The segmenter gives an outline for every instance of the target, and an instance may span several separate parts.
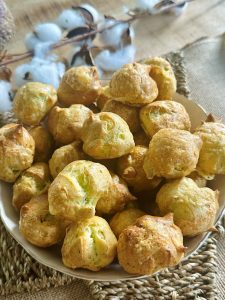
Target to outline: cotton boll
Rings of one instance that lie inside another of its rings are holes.
[[[60,81],[63,76],[66,70],[66,68],[65,64],[61,62],[56,62],[58,63],[55,63],[59,79],[60,79]]]
[[[30,63],[21,65],[16,68],[14,74],[13,72],[12,80],[16,86],[17,87],[19,87],[23,85],[29,81],[33,81],[40,82],[53,85],[56,89],[57,87],[58,89],[59,83],[65,71],[65,65],[61,62],[56,61],[52,61],[52,56],[48,61],[48,57],[45,59],[37,57],[34,57]]]
[[[79,6],[85,9],[92,15],[93,19],[93,23],[96,24],[100,21],[101,17],[101,16],[97,10],[92,6],[89,4],[86,3]]]
[[[44,59],[49,51],[50,51],[52,46],[53,42],[41,42],[37,44],[34,49],[34,56],[39,58],[43,58]]]
[[[54,64],[49,64],[43,65],[39,68],[32,72],[33,81],[38,82],[47,83],[45,84],[50,84],[56,88],[58,88],[59,84],[59,78],[55,64],[53,63]]]
[[[32,68],[31,67],[29,63],[25,64],[23,64],[18,66],[14,71],[12,75],[12,83],[17,87],[19,87],[32,80],[31,75]]]
[[[75,67],[84,65],[89,66],[93,66],[94,64],[93,59],[88,46],[82,46],[84,47],[78,46],[77,46],[73,48],[70,54],[68,59],[71,67]]]
[[[114,47],[118,48],[122,43],[122,38],[124,34],[129,27],[130,31],[130,35],[131,39],[134,35],[134,31],[133,28],[126,23],[118,23],[118,24],[109,29],[105,30],[101,33],[100,34],[100,38],[101,40],[105,45]],[[108,27],[116,23],[119,22],[113,19],[106,19],[104,23],[104,27]]]
[[[12,106],[11,97],[10,99],[11,87],[11,83],[8,82],[4,80],[0,80],[0,112],[6,112],[11,110]]]
[[[46,59],[41,59],[37,57],[34,57],[31,62],[31,68],[32,80],[35,81],[53,85],[56,89],[57,87],[58,89],[59,83],[65,71],[65,66],[63,63],[59,62],[53,62],[49,61]]]
[[[85,19],[81,14],[76,11],[75,11],[72,9],[67,9],[63,11],[62,12],[56,21],[57,24],[63,29],[69,30],[73,29],[77,27],[81,27],[86,25]]]
[[[36,25],[34,29],[37,36],[42,42],[52,42],[54,43],[59,42],[62,36],[62,32],[59,26],[53,23],[43,23]]]
[[[182,14],[187,7],[188,5],[188,3],[184,3],[180,5],[177,5],[177,6],[170,9],[169,12],[175,14],[173,15],[178,16]]]
[[[155,5],[161,1],[157,0],[136,0],[136,7],[141,10],[144,11],[154,12],[155,9],[154,8]]]
[[[34,34],[35,33],[28,33],[25,37],[25,45],[28,50],[34,50],[34,48],[35,48],[37,44],[41,42]]]
[[[134,61],[136,49],[133,45],[128,45],[114,52],[112,52],[108,50],[104,50],[99,53],[95,58],[95,63],[97,67],[105,71],[114,71],[120,68],[125,64],[130,63]]]

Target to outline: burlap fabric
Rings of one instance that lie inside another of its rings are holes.
[[[111,299],[115,300],[120,299],[200,299],[216,299],[216,286],[215,282],[216,272],[216,262],[218,238],[223,235],[224,229],[223,224],[218,226],[220,234],[212,235],[200,249],[186,261],[176,267],[159,273],[146,279],[121,282],[85,282],[81,280],[76,280],[52,270],[36,262],[12,239],[1,223],[0,230],[0,260],[1,264],[0,275],[0,291],[2,295],[6,295],[8,300],[24,299]],[[181,51],[167,55],[167,57],[173,65],[178,81],[178,92],[196,100],[208,110],[219,116],[225,116],[224,105],[223,101],[225,93],[225,65],[224,36],[216,38],[200,41],[186,47]],[[65,287],[46,290],[38,293],[21,294],[25,292],[31,292],[65,284],[69,284]],[[11,115],[0,116],[0,124],[8,122]],[[224,241],[219,241],[219,249],[223,251],[224,247]],[[16,292],[20,294],[8,296]],[[224,270],[220,269],[222,277]],[[220,295],[224,292],[220,290]],[[219,299],[224,299],[222,295]],[[5,300],[5,296],[1,297]]]

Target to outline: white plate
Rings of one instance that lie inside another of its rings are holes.
[[[0,182],[0,212],[1,218],[7,230],[24,249],[35,259],[39,262],[49,267],[61,272],[81,279],[105,281],[124,280],[142,278],[146,276],[131,275],[122,270],[122,268],[117,264],[113,264],[97,272],[79,269],[75,270],[70,269],[64,266],[62,263],[60,252],[60,247],[52,247],[45,249],[38,248],[27,242],[21,234],[18,227],[19,217],[11,205],[12,191],[11,185],[6,183]],[[192,129],[201,124],[201,122],[205,120],[206,116],[206,112],[198,105],[194,102],[180,95],[176,94],[175,101],[182,103],[185,107],[189,114],[192,122]],[[220,208],[218,213],[216,223],[222,216],[225,204],[225,176],[217,176],[209,185],[212,189],[216,189],[220,190]],[[185,259],[198,249],[208,236],[209,233],[205,234],[202,234],[193,238],[185,239],[185,244],[188,248],[186,252]]]

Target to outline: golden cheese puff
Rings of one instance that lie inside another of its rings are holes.
[[[167,267],[174,266],[180,262],[184,255],[183,237],[181,231],[173,222],[173,217],[171,213],[163,217],[157,217],[146,215],[138,219],[135,224],[130,226],[123,230],[119,237],[117,250],[119,262],[126,272],[133,274],[148,275],[154,274],[157,271]]]
[[[188,177],[192,179],[198,186],[198,187],[203,188],[201,187],[206,187],[207,183],[207,180],[203,177],[196,171],[193,171],[192,173],[187,176]]]
[[[50,174],[48,165],[45,163],[36,163],[22,173],[22,174],[16,181],[13,186],[13,197],[12,202],[14,207],[19,211],[22,206],[23,205],[29,201],[32,197],[40,195],[46,192],[51,183],[50,178]]]
[[[80,141],[76,141],[72,143],[59,148],[55,150],[50,160],[49,161],[49,166],[52,177],[54,178],[70,163],[74,161],[79,160],[85,159],[86,156],[82,149],[82,144]]]
[[[213,179],[214,175],[219,174],[225,174],[225,125],[221,123],[213,122],[205,122],[199,127],[195,131],[195,135],[201,138],[203,142],[203,145],[200,152],[199,160],[197,166],[197,170],[200,175],[207,179]]]
[[[111,263],[114,259],[116,255],[117,240],[109,226],[106,220],[102,218],[97,216],[93,216],[92,218],[86,219],[72,225],[68,231],[64,240],[62,251],[62,258],[64,265],[68,267],[73,269],[80,268],[88,269],[94,271],[98,271]]]
[[[154,80],[157,84],[158,89],[158,93],[157,100],[172,100],[177,88],[177,84],[175,75],[171,66],[169,62],[168,61],[161,57],[151,57],[153,58],[148,58],[142,61],[142,63],[149,65],[150,65],[151,69],[150,70],[150,75]]]
[[[17,118],[23,123],[27,125],[38,125],[41,121],[47,114],[57,101],[57,94],[55,89],[50,85],[38,82],[29,82],[19,88],[14,98],[13,105],[13,110]]]
[[[62,144],[68,144],[80,138],[83,125],[87,118],[92,114],[91,110],[83,105],[79,104],[75,104],[67,108],[62,108],[55,106],[51,111],[49,115],[48,122],[48,126],[49,130],[53,136],[56,141]]]
[[[42,194],[44,195],[37,196],[33,198],[27,203],[23,205],[20,211],[19,229],[27,241],[36,246],[45,248],[53,245],[58,243],[64,238],[66,231],[66,227],[68,226],[68,222],[64,220],[50,214],[48,206],[48,198],[47,194]]]
[[[147,178],[151,179],[155,177],[164,177],[168,179],[177,178],[188,175],[195,170],[197,164],[202,143],[201,139],[187,131],[183,130],[169,128],[165,128],[157,132],[153,137],[149,145],[149,149],[145,157],[144,164],[144,168]]]
[[[137,147],[138,145],[147,146],[148,148],[150,141],[150,139],[142,129],[140,130],[133,135],[135,144]]]
[[[118,115],[125,120],[129,127],[131,132],[134,133],[139,131],[140,130],[139,111],[136,107],[133,107],[114,100],[110,100],[108,101],[107,101],[102,109],[103,112],[110,112],[114,113]]]
[[[14,182],[21,173],[24,170],[30,167],[33,161],[35,148],[35,143],[32,137],[28,132],[22,125],[11,123],[0,128],[0,180],[8,182]]]
[[[51,156],[52,153],[54,148],[54,141],[51,134],[48,131],[45,127],[41,126],[35,126],[37,127],[32,127],[29,131],[30,134],[33,138],[35,142],[35,149],[34,162],[47,162]]]
[[[80,66],[78,67],[73,67],[66,71],[59,86],[58,91],[58,97],[60,102],[65,105],[68,106],[72,104],[81,104],[88,105],[94,102],[98,95],[98,91],[101,86],[98,74],[97,67]]]
[[[95,115],[91,115],[84,124],[82,132],[83,148],[84,152],[96,159],[110,159],[119,157],[129,153],[134,146],[134,142],[132,133],[131,133],[127,124],[121,117],[113,113],[109,112],[102,112]]]
[[[96,100],[97,107],[101,110],[102,110],[107,101],[112,100],[112,97],[110,96],[108,90],[109,92],[109,86],[107,85],[108,86],[104,86],[99,89],[99,94]]]
[[[122,211],[116,213],[111,219],[109,223],[110,226],[113,232],[117,238],[118,238],[122,231],[129,226],[134,224],[137,220],[139,218],[145,215],[146,213],[143,211],[139,209],[135,208],[129,208]]]
[[[144,146],[140,146],[135,146],[130,152],[130,153],[124,156],[120,157],[117,161],[117,171],[120,176],[127,182],[128,186],[132,187],[135,192],[137,192],[154,189],[154,188],[158,186],[162,179],[158,178],[148,179],[143,168],[144,161],[146,153],[148,152],[148,148]]]
[[[98,163],[84,160],[79,160],[71,163],[64,168],[58,175],[51,184],[48,192],[49,202],[49,209],[51,214],[59,216],[72,221],[76,221],[78,219],[86,218],[94,216],[96,203],[108,190],[112,183],[112,179],[110,174],[106,167]]]
[[[112,183],[109,188],[107,192],[99,199],[96,206],[96,210],[98,214],[113,214],[119,211],[123,210],[127,203],[136,200],[136,197],[134,196],[130,193],[125,181],[115,174],[111,172],[110,173],[112,177]]]
[[[206,187],[200,189],[198,186],[191,178],[183,177],[183,178],[171,181],[162,186],[156,197],[156,201],[162,214],[165,214],[171,211],[174,215],[174,221],[177,226],[181,229],[184,236],[194,236],[204,232],[208,230],[213,226],[218,208],[218,200],[219,192]]]
[[[166,128],[172,128],[186,130],[190,131],[191,125],[190,117],[189,116],[183,105],[177,102],[173,101],[166,100],[164,101],[156,101],[148,105],[143,107],[140,111],[140,116],[141,124],[143,128],[147,135],[151,137],[161,129]]]
[[[135,106],[142,106],[150,103],[156,99],[158,94],[158,89],[155,81],[151,78],[149,74],[150,70],[150,66],[144,65],[137,63],[132,63],[126,65],[114,73],[109,84],[109,92],[112,98],[118,101]]]

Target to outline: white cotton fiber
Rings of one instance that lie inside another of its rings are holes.
[[[84,3],[86,4],[81,4],[80,7],[82,7],[86,9],[92,16],[93,17],[93,21],[96,25],[98,23],[101,18],[101,16],[97,10],[92,6],[90,4]]]
[[[53,85],[56,89],[57,87],[58,89],[59,83],[65,71],[65,65],[61,62],[56,61],[52,61],[52,56],[48,61],[48,58],[45,59],[37,57],[34,57],[30,63],[21,65],[16,68],[12,76],[12,79],[16,86],[19,87],[30,81],[35,81]]]
[[[96,57],[95,59],[95,63],[97,67],[105,71],[114,71],[120,68],[125,64],[130,63],[134,61],[136,49],[133,45],[129,45],[114,52],[112,52],[108,50],[104,50],[99,53]]]
[[[145,11],[154,12],[154,6],[161,1],[157,0],[136,0],[136,7],[140,9],[141,10]]]
[[[126,23],[118,23],[118,24],[109,29],[105,30],[100,34],[100,38],[103,43],[108,46],[112,46],[113,47],[118,48],[121,46],[122,42],[122,38],[124,34],[129,27],[130,31],[130,36],[132,40],[134,36],[134,32],[133,28]],[[106,27],[107,27],[117,23],[117,21],[112,19],[106,19],[103,25],[101,26]]]
[[[10,99],[11,84],[8,82],[4,80],[0,80],[0,112],[5,112],[10,111],[12,107],[12,103]]]
[[[53,44],[53,42],[43,42],[39,43],[35,46],[34,51],[34,57],[36,57],[44,59],[50,51]]]
[[[19,87],[23,85],[29,81],[31,73],[31,67],[29,63],[25,64],[24,64],[17,66],[12,75],[12,80],[14,86]]]
[[[41,42],[33,33],[28,33],[25,37],[25,45],[28,50],[34,50],[34,48],[35,48],[37,44]]]
[[[85,19],[81,14],[76,11],[72,9],[67,9],[63,11],[62,12],[57,19],[56,22],[62,29],[71,30],[75,28],[85,26]]]
[[[37,36],[40,41],[45,42],[51,42],[55,43],[61,40],[62,34],[61,28],[57,25],[53,23],[41,23],[37,25],[36,25],[34,29],[35,32]]]
[[[184,4],[176,6],[176,7],[170,9],[169,12],[175,14],[175,16],[178,16],[182,14],[186,9],[188,5],[188,3],[184,3]]]

